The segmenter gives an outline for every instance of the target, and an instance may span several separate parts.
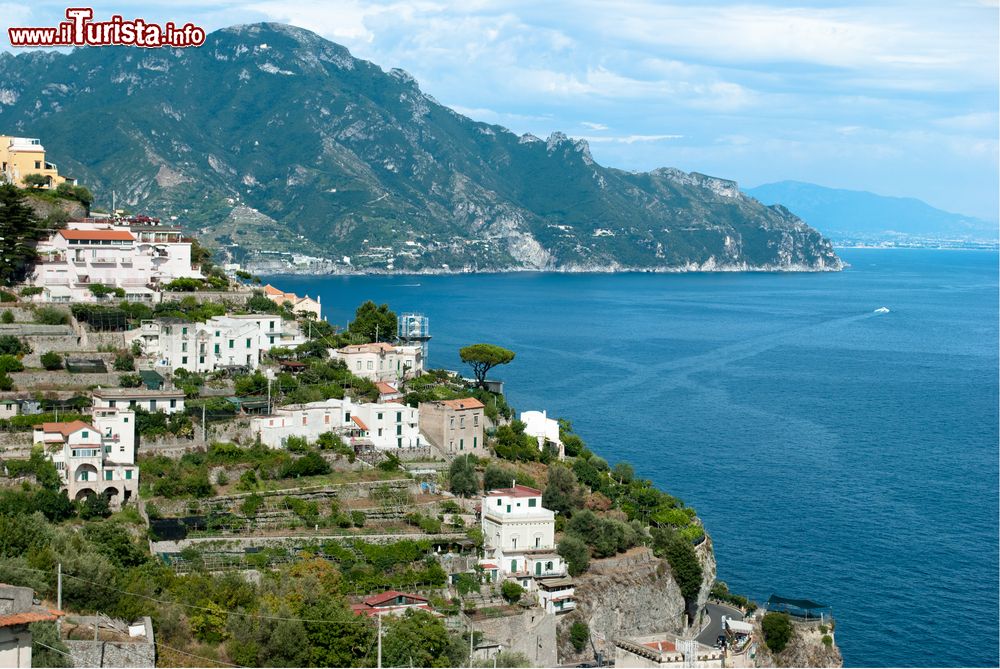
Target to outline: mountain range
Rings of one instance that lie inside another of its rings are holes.
[[[960,241],[997,242],[999,228],[997,223],[937,209],[919,199],[884,196],[864,191],[837,189],[796,181],[783,181],[746,189],[746,193],[766,204],[780,203],[838,243],[857,241],[879,242],[884,241],[951,240]]]
[[[99,194],[98,205],[110,206],[113,191],[118,205],[173,219],[201,235],[233,259],[255,267],[320,272],[368,271],[641,270],[837,270],[842,266],[829,241],[781,205],[766,206],[742,193],[735,182],[670,168],[635,173],[596,164],[586,142],[555,133],[544,139],[468,119],[423,93],[412,77],[400,69],[385,70],[306,30],[271,23],[236,26],[211,33],[202,47],[183,49],[85,48],[64,52],[0,53],[0,132],[41,138],[50,160]]]

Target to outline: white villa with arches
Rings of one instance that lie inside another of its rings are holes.
[[[44,423],[34,427],[33,442],[44,446],[47,454],[57,468],[70,499],[76,500],[99,494],[107,497],[112,508],[118,508],[138,494],[139,471],[135,461],[135,415],[133,411],[110,408],[95,408],[90,422],[81,421]]]
[[[542,506],[542,491],[513,482],[512,487],[489,491],[481,500],[481,527],[484,539],[485,557],[480,562],[487,572],[497,572],[501,578],[515,580],[530,592],[537,592],[540,603],[549,613],[560,613],[575,608],[574,592],[564,559],[555,551],[555,512]]]

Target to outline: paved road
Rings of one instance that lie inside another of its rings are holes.
[[[714,647],[716,641],[719,635],[723,633],[722,624],[722,617],[724,616],[736,620],[743,620],[743,615],[739,610],[733,607],[709,602],[706,605],[706,614],[711,618],[710,622],[707,626],[696,638],[699,643]]]

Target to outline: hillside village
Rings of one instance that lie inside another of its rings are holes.
[[[515,353],[491,344],[472,345],[460,353],[470,370],[430,369],[431,330],[428,317],[364,301],[345,327],[324,320],[320,300],[283,291],[234,265],[221,265],[175,221],[119,211],[68,216],[57,200],[89,200],[46,159],[39,140],[0,136],[5,185],[0,185],[0,228],[5,255],[12,248],[0,299],[0,583],[20,608],[0,616],[0,633],[11,639],[16,666],[73,666],[757,666],[763,656],[777,663],[784,648],[814,637],[820,663],[839,664],[831,619],[788,619],[777,631],[756,606],[717,583],[712,544],[693,509],[644,480],[627,462],[610,465],[542,406],[519,411],[507,404],[502,383],[489,375],[516,361]]]

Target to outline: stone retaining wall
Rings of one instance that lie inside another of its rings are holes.
[[[35,369],[10,374],[17,390],[21,391],[70,390],[86,390],[95,386],[118,387],[118,379],[122,372],[114,372],[90,374],[88,373],[72,374],[64,370],[48,371]]]

